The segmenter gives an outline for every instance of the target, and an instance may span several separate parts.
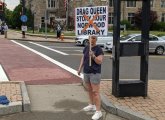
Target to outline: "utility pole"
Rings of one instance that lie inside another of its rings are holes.
[[[5,0],[3,0],[3,6],[2,4],[3,8],[3,12],[4,22],[6,21],[5,17],[5,13],[6,5]]]
[[[22,0],[22,15],[25,15],[25,0]],[[22,30],[22,38],[25,38],[25,31]],[[25,22],[22,22],[22,26],[25,26]]]
[[[34,33],[34,12],[33,14],[33,35]]]
[[[48,17],[47,9],[46,8],[45,15],[45,39],[47,39],[47,29]]]
[[[46,4],[45,8],[46,6],[45,11],[45,39],[47,39],[47,29],[48,31],[47,27],[49,26],[47,26],[49,18],[48,15],[48,8],[47,10],[48,4],[46,0]]]
[[[68,0],[66,0],[66,26],[68,29],[68,19],[69,9],[68,11],[69,7],[69,3]]]

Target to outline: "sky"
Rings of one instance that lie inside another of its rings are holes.
[[[19,4],[20,0],[2,0],[0,1],[5,1],[7,5],[7,8],[11,10],[12,10]]]

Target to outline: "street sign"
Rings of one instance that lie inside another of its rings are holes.
[[[27,16],[26,15],[22,15],[20,19],[21,19],[22,22],[27,22]]]
[[[93,7],[82,7],[76,8],[75,13],[75,27],[76,35],[107,35],[108,31],[108,7],[106,6],[97,6]]]
[[[27,31],[27,26],[21,26],[22,31]]]

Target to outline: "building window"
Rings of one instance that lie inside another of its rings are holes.
[[[162,13],[161,20],[161,22],[165,22],[165,13]]]
[[[152,8],[154,4],[154,0],[150,0],[150,5]]]
[[[55,8],[56,6],[56,0],[48,0],[48,8]]]
[[[136,1],[127,1],[127,7],[136,7]]]
[[[45,17],[41,17],[41,24],[44,24],[45,22]]]
[[[113,4],[114,6],[113,0],[109,0],[109,7],[113,7]]]
[[[113,24],[113,16],[114,14],[113,13],[109,13],[108,25],[109,24]]]
[[[135,13],[128,13],[128,20],[133,26],[135,23],[135,18],[134,20]]]
[[[165,8],[165,0],[161,0],[161,8]]]

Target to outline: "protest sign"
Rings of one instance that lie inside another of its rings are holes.
[[[82,7],[76,8],[75,13],[75,29],[76,35],[99,35],[97,36],[102,35],[107,35],[108,29],[108,7],[106,6],[96,6],[94,7]]]

